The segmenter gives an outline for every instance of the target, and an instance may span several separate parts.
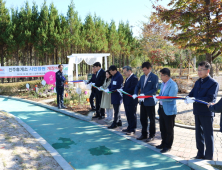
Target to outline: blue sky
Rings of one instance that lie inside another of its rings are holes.
[[[139,36],[141,22],[147,21],[146,17],[144,16],[150,16],[151,12],[153,11],[152,6],[150,0],[99,0],[74,0],[75,7],[79,14],[79,15],[83,21],[86,16],[90,12],[93,16],[95,12],[97,16],[99,16],[105,21],[109,23],[112,19],[116,22],[117,26],[120,20],[121,22],[121,20],[125,22],[128,20],[131,26],[135,27],[132,27],[134,36]],[[47,5],[48,5],[53,2],[57,9],[58,9],[59,13],[63,13],[65,16],[68,9],[68,5],[70,4],[71,0],[47,0]],[[5,0],[6,2],[6,7],[9,8],[13,7],[15,8],[19,8],[24,5],[25,0]],[[34,1],[36,2],[40,9],[41,5],[43,4],[44,0],[38,0]],[[160,3],[164,6],[166,6],[166,4],[171,0],[164,0]],[[31,7],[33,0],[28,0],[28,1]]]

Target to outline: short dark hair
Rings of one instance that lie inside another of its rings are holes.
[[[151,63],[147,62],[145,62],[142,64],[142,68],[146,68],[145,67],[148,69],[152,67]]]
[[[211,68],[211,67],[210,63],[206,61],[203,61],[199,63],[198,66],[205,66],[206,69],[210,70]]]
[[[59,68],[64,65],[61,64],[57,66],[59,67],[57,68]]]
[[[97,62],[93,64],[93,68],[94,66],[97,67],[101,67],[101,63],[99,62]]]
[[[164,75],[166,75],[170,77],[170,70],[168,68],[164,68],[160,70],[160,74],[161,73]]]
[[[115,71],[116,70],[117,72],[117,67],[114,65],[112,65],[109,67],[109,71]]]
[[[110,76],[111,79],[112,77],[112,76],[109,70],[106,70],[106,71]]]
[[[129,66],[125,66],[122,68],[123,70],[126,69],[126,71],[132,71],[132,68]]]

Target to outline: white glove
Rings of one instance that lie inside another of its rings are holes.
[[[107,89],[105,90],[103,91],[107,93],[109,92],[109,89]]]
[[[136,99],[138,97],[135,93],[132,97],[134,99]]]
[[[117,89],[117,90],[122,98],[123,95],[121,90],[123,89]]]
[[[83,81],[85,84],[85,85],[89,82],[87,80],[83,80]]]
[[[95,83],[91,83],[92,86],[95,86]]]
[[[187,104],[194,103],[195,102],[195,98],[194,97],[190,97],[188,96],[186,97],[184,102]]]
[[[154,102],[157,103],[158,102],[158,98],[157,100],[156,95],[153,95]]]
[[[140,103],[141,102],[144,102],[144,98],[139,98]],[[146,96],[144,94],[140,94],[139,96]]]

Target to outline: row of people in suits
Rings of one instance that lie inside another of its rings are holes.
[[[136,139],[141,140],[146,139],[147,142],[153,141],[156,133],[155,120],[155,105],[157,104],[156,95],[158,87],[158,76],[152,73],[152,65],[148,62],[142,63],[142,69],[145,74],[140,77],[140,81],[132,72],[132,70],[129,66],[123,67],[123,72],[127,78],[123,86],[123,78],[115,66],[110,66],[109,71],[112,76],[110,83],[105,92],[114,91],[121,88],[126,92],[132,95],[132,97],[125,95],[121,96],[119,92],[111,93],[111,103],[114,109],[114,119],[112,123],[108,128],[115,128],[122,125],[120,118],[119,110],[122,98],[128,123],[128,128],[121,130],[129,135],[135,132],[137,125],[137,118],[136,113],[138,101],[137,96],[140,90],[140,96],[149,95],[154,95],[153,98],[139,100],[140,108],[140,120],[142,127],[141,136]],[[198,66],[198,72],[199,80],[196,82],[194,87],[185,100],[186,104],[193,103],[195,119],[196,135],[196,140],[198,152],[195,158],[200,159],[213,159],[213,123],[214,111],[218,106],[218,105],[206,107],[207,105],[195,102],[195,98],[201,100],[211,103],[215,103],[215,102],[219,87],[217,82],[209,76],[210,68],[210,64],[207,62],[201,62]],[[175,118],[177,111],[176,100],[160,100],[158,112],[159,116],[159,121],[162,140],[161,144],[156,147],[163,153],[170,151],[173,143]],[[163,82],[161,86],[160,96],[177,96],[178,90],[177,84],[170,78],[170,71],[167,67],[160,71],[160,77]],[[105,71],[101,69],[100,63],[95,63],[94,67],[97,71],[95,83],[96,87],[101,87],[105,80]],[[104,109],[100,107],[102,95],[103,92],[96,89],[96,114],[95,118],[103,119],[104,115]],[[149,130],[147,130],[148,126],[148,117],[149,119]],[[203,149],[205,145],[207,149]]]

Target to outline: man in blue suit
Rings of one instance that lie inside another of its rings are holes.
[[[113,105],[114,111],[114,120],[111,126],[108,127],[109,129],[113,129],[117,127],[118,126],[122,126],[122,123],[120,119],[120,115],[119,110],[120,112],[120,107],[122,100],[122,96],[117,92],[113,92],[115,93],[111,93],[111,104]],[[121,74],[117,71],[117,67],[114,65],[113,65],[109,67],[109,70],[112,76],[111,82],[108,88],[108,89],[105,90],[105,92],[114,91],[121,88],[123,84],[123,78]]]
[[[174,129],[175,119],[177,112],[176,100],[160,100],[159,109],[158,111],[159,117],[160,130],[161,134],[162,141],[160,145],[156,146],[157,149],[162,149],[161,152],[161,153],[165,153],[171,150],[172,144],[173,144],[174,134]],[[172,96],[176,97],[178,92],[178,87],[176,83],[170,78],[170,70],[167,68],[163,68],[165,69],[160,70],[161,79],[163,82],[161,86],[160,96]]]
[[[147,98],[149,99],[141,100],[140,101],[140,106],[141,104],[140,111],[140,119],[142,127],[142,135],[138,138],[136,139],[140,140],[147,139],[146,141],[149,142],[153,140],[154,140],[155,135],[156,131],[155,122],[155,107],[156,103],[153,98]],[[158,86],[158,76],[154,74],[151,72],[152,68],[151,64],[148,62],[144,62],[142,65],[142,69],[144,73],[144,75],[140,77],[140,79],[136,87],[135,88],[133,97],[135,100],[140,89],[140,96],[149,95],[156,95],[157,90]],[[150,120],[149,133],[149,137],[147,140],[148,132],[147,134],[148,120],[148,116]]]
[[[123,102],[127,119],[128,125],[127,129],[124,129],[121,131],[126,132],[126,135],[130,135],[133,133],[135,133],[135,130],[137,126],[137,117],[136,113],[137,109],[138,99],[135,99],[135,100],[131,97],[127,95],[123,95]],[[123,86],[123,90],[131,95],[135,94],[134,93],[134,90],[138,82],[138,78],[132,73],[132,68],[128,66],[124,66],[126,67],[123,67],[123,72],[126,77],[127,77],[125,81],[124,88]]]
[[[207,105],[197,102],[195,102],[195,99],[201,100],[206,102],[215,103],[217,94],[218,94],[219,85],[218,84],[214,79],[210,77],[209,73],[210,71],[210,67],[211,67],[209,63],[205,61],[202,62],[198,64],[198,74],[199,78],[196,82],[194,86],[194,87],[186,98],[185,103],[193,103],[193,112],[195,116],[196,141],[196,145],[198,150],[197,157],[196,155],[195,159],[203,159],[212,160],[213,158],[214,147],[213,126],[213,118],[215,114],[212,110],[211,112],[207,106]],[[204,148],[204,142],[206,146],[206,151]]]

